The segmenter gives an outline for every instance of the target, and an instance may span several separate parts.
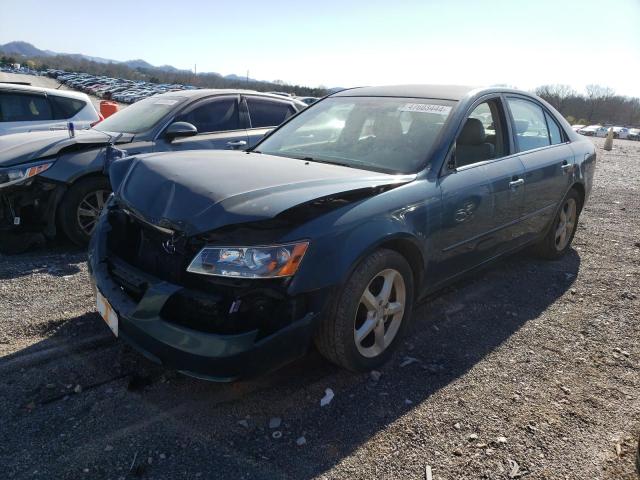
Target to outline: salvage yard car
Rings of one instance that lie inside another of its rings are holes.
[[[99,122],[102,118],[95,108],[87,95],[82,93],[37,87],[26,85],[6,83],[0,83],[0,135],[45,130],[55,130],[66,129],[68,122],[73,122],[75,129],[86,129]]]
[[[322,99],[285,123],[247,152],[207,151],[139,155],[116,160],[109,169],[114,194],[101,216],[89,249],[89,267],[99,310],[114,333],[155,362],[199,378],[226,381],[270,370],[306,353],[312,342],[331,362],[357,372],[378,367],[388,358],[409,326],[414,303],[475,268],[530,245],[542,258],[557,259],[569,250],[580,212],[592,188],[596,153],[592,142],[576,134],[560,114],[540,98],[517,90],[444,86],[398,86],[348,89]]]
[[[141,101],[111,116],[88,131],[76,131],[73,136],[66,131],[24,133],[0,137],[0,233],[5,232],[0,241],[0,248],[11,251],[24,249],[41,236],[54,237],[60,228],[74,242],[80,245],[87,244],[101,209],[111,192],[109,181],[103,170],[107,158],[149,152],[201,149],[244,149],[254,144],[271,129],[307,106],[295,100],[251,91],[202,89],[157,95]]]

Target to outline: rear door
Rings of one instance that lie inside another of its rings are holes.
[[[438,235],[439,268],[434,270],[439,282],[485,262],[510,249],[518,243],[518,223],[522,214],[523,195],[522,182],[524,168],[518,156],[514,154],[504,107],[499,95],[484,98],[472,108],[457,137],[455,147],[455,168],[449,167],[440,180],[442,195],[442,228]]]
[[[248,141],[246,126],[241,120],[239,109],[239,103],[240,99],[238,95],[227,95],[208,98],[196,102],[177,115],[174,121],[188,122],[194,125],[198,131],[197,135],[190,137],[176,139],[171,142],[160,140],[164,145],[158,145],[158,150],[223,149],[243,149],[247,147]]]
[[[249,95],[244,95],[244,104],[247,113],[249,125],[248,135],[250,147],[254,145],[268,132],[282,123],[297,112],[291,103],[282,98],[282,100],[268,97]]]
[[[514,142],[525,168],[524,183],[523,223],[522,228],[527,240],[531,240],[544,230],[553,217],[557,206],[572,183],[574,163],[574,154],[569,144],[567,136],[551,113],[535,100],[517,96],[508,96],[507,100],[514,132]]]

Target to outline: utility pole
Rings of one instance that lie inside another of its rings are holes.
[[[246,77],[246,82],[248,86],[249,83],[249,70],[247,70]]]
[[[194,75],[197,76],[197,64],[194,64]]]

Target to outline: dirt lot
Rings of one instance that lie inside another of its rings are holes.
[[[0,82],[27,82],[34,86],[40,87],[76,91],[62,84],[55,79],[44,76],[38,76],[22,74],[17,74],[2,72],[0,72]],[[101,99],[90,94],[89,96],[97,111],[100,111],[99,102],[100,104]],[[128,105],[117,101],[120,109],[124,108]]]
[[[583,214],[572,252],[559,262],[544,262],[521,254],[448,289],[417,309],[413,333],[376,381],[371,375],[352,375],[325,363],[316,352],[280,371],[257,380],[221,385],[194,380],[152,365],[114,339],[95,312],[83,253],[61,244],[30,254],[0,258],[0,407],[2,414],[0,453],[1,478],[91,479],[334,478],[364,479],[381,478],[425,479],[428,465],[435,480],[532,478],[537,479],[634,479],[633,457],[640,428],[640,344],[640,142],[616,141],[612,153],[600,150],[595,189]],[[332,388],[336,396],[327,407],[319,406],[326,389]],[[272,417],[282,418],[281,426],[268,428]]]

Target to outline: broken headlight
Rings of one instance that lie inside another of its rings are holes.
[[[286,277],[294,275],[308,247],[308,242],[299,242],[289,244],[253,247],[204,247],[189,265],[187,272],[217,276],[245,278],[267,278]]]
[[[12,185],[22,182],[47,170],[53,165],[53,161],[41,162],[26,164],[0,169],[0,188],[6,187]]]

